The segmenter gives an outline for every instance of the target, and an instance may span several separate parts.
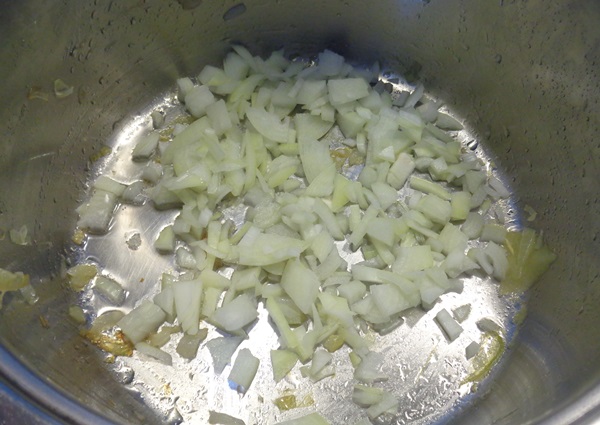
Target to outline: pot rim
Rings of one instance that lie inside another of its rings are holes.
[[[8,384],[8,390],[12,390],[9,398],[18,400],[27,413],[39,420],[41,424],[59,424],[63,423],[105,425],[114,425],[114,422],[87,408],[65,393],[48,381],[43,379],[22,363],[4,347],[0,344],[0,384],[4,383]],[[5,390],[0,385],[0,391]]]

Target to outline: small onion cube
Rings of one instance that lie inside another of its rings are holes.
[[[384,390],[380,388],[370,387],[360,384],[356,384],[354,387],[352,397],[352,401],[362,407],[367,407],[379,403],[383,398]]]
[[[380,402],[371,406],[367,410],[367,414],[369,418],[373,420],[378,417],[382,414],[389,411],[394,414],[397,412],[399,402],[397,398],[390,393],[385,391]]]
[[[156,360],[166,365],[171,366],[172,364],[172,359],[171,355],[164,351],[147,343],[143,342],[138,342],[140,343],[135,344],[135,348],[138,352],[143,354]]]
[[[258,316],[257,308],[255,303],[248,295],[242,294],[237,297],[227,304],[217,309],[212,317],[213,321],[224,330],[230,332],[240,329],[256,320]]]
[[[144,181],[136,181],[126,186],[124,190],[121,195],[121,199],[125,202],[130,204],[137,205],[143,204],[145,200],[144,189]]]
[[[72,289],[76,291],[80,291],[84,289],[89,282],[97,275],[98,269],[96,265],[92,264],[87,264],[83,263],[74,266],[67,270],[67,275],[69,279],[69,284]],[[6,281],[6,273],[11,273],[0,269],[0,276]],[[6,290],[0,288],[0,290]]]
[[[477,355],[481,347],[479,343],[472,341],[465,349],[465,356],[467,360],[469,360]]]
[[[102,190],[106,192],[109,192],[117,196],[121,196],[125,190],[127,186],[125,184],[118,182],[111,178],[105,175],[101,175],[103,176],[98,177],[94,183],[94,188],[98,190]]]
[[[185,96],[185,104],[190,113],[194,116],[198,118],[204,116],[208,107],[214,103],[215,99],[208,86],[203,85],[199,85],[194,87],[187,92]]]
[[[197,334],[199,330],[199,323],[200,313],[203,291],[203,285],[201,280],[180,281],[172,283],[172,288],[174,296],[176,314],[180,325],[183,331],[192,335]]]
[[[161,164],[154,162],[150,162],[143,168],[141,176],[142,179],[151,183],[157,183],[163,174],[163,169]]]
[[[208,424],[231,425],[246,425],[246,423],[242,420],[227,414],[223,413],[217,412],[210,410],[209,413]],[[237,5],[243,5],[243,3]]]
[[[104,297],[108,300],[114,305],[118,305],[122,304],[125,299],[125,291],[119,283],[112,279],[105,276],[97,276],[94,282],[94,291],[98,293]]]
[[[166,318],[166,313],[158,306],[148,301],[144,301],[137,307],[132,310],[119,321],[117,325],[132,343],[137,344],[144,340],[148,336],[156,331],[164,322]]]
[[[387,375],[380,371],[381,365],[383,364],[384,358],[382,354],[374,351],[369,351],[366,355],[362,357],[362,360],[355,369],[354,374],[355,379],[364,383],[368,383],[370,384],[375,382],[384,381],[388,379]]]
[[[483,227],[481,232],[480,239],[484,241],[492,241],[498,244],[503,244],[505,240],[507,231],[505,227],[501,225],[492,223],[486,223]]]
[[[462,333],[463,329],[458,323],[450,314],[446,309],[442,309],[436,314],[435,319],[436,321],[447,337],[451,342],[455,340]]]
[[[309,314],[312,310],[312,306],[316,299],[319,292],[320,282],[319,278],[314,272],[304,265],[298,260],[289,260],[286,264],[281,280],[280,285],[304,314]]]
[[[107,232],[117,204],[117,196],[113,193],[96,189],[89,201],[76,209],[80,217],[77,223],[78,227],[85,229],[93,233],[103,234]]]
[[[234,353],[243,340],[242,337],[233,336],[231,337],[218,337],[207,342],[206,345],[213,360],[213,365],[215,373],[220,374],[229,363]]]
[[[182,357],[186,359],[191,360],[195,358],[197,354],[200,343],[207,337],[207,329],[203,328],[196,335],[184,334],[180,340],[176,348],[176,352]]]
[[[348,78],[344,79],[331,79],[327,81],[327,86],[329,94],[329,99],[332,105],[334,106],[343,104],[366,97],[369,93],[369,87],[367,82],[361,78]]]
[[[245,393],[250,386],[256,374],[260,363],[259,359],[254,356],[249,349],[242,349],[238,354],[228,377],[230,387],[241,393]]]
[[[178,94],[178,98],[183,101],[184,100],[186,95],[193,89],[194,85],[194,84],[190,78],[186,77],[182,78],[177,79]]]
[[[298,360],[298,356],[294,352],[287,350],[280,349],[276,350],[271,350],[270,355],[274,380],[277,382],[281,381],[293,368],[296,364]]]
[[[135,161],[141,161],[146,160],[151,157],[154,152],[155,152],[159,142],[159,135],[157,132],[153,132],[145,136],[140,139],[134,148],[132,152],[132,159]]]
[[[154,244],[156,250],[162,253],[172,253],[175,249],[175,236],[172,225],[170,225],[165,227],[160,231],[159,235]]]

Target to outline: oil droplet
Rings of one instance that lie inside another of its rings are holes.
[[[134,375],[134,370],[127,366],[122,366],[116,373],[117,378],[121,383],[126,385],[131,383],[133,381]]]

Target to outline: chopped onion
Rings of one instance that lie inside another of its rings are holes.
[[[353,402],[363,407],[368,407],[375,404],[381,402],[383,398],[384,390],[380,388],[370,387],[358,384],[354,386],[352,397]]]
[[[134,148],[132,152],[132,159],[135,161],[141,161],[149,159],[156,150],[159,142],[159,134],[156,132],[152,132],[140,139]]]
[[[246,425],[244,421],[224,413],[215,412],[210,409],[209,414],[208,422],[209,424],[232,425]]]
[[[118,321],[125,335],[143,352],[164,362],[170,362],[165,353],[143,342],[166,320],[179,326],[184,334],[176,350],[180,356],[193,360],[207,331],[200,328],[200,318],[235,337],[214,339],[205,343],[212,355],[216,374],[222,372],[258,315],[257,304],[262,299],[279,335],[280,349],[270,351],[274,378],[278,382],[301,360],[300,372],[315,382],[334,373],[330,353],[345,344],[354,349],[356,380],[371,383],[387,379],[380,367],[384,356],[371,350],[361,331],[370,328],[384,335],[403,323],[402,312],[411,307],[433,308],[443,293],[462,290],[462,277],[477,270],[502,283],[501,291],[513,291],[521,285],[528,287],[555,258],[529,231],[518,237],[507,232],[493,202],[511,194],[501,180],[489,174],[474,152],[462,153],[460,143],[443,130],[461,130],[461,123],[438,110],[442,103],[426,98],[423,84],[393,100],[382,81],[374,81],[379,65],[367,70],[355,69],[336,53],[321,51],[316,65],[307,67],[276,52],[267,59],[252,56],[246,49],[236,45],[220,67],[206,66],[197,77],[198,85],[188,78],[177,79],[178,95],[195,120],[189,124],[168,125],[174,128],[171,142],[159,142],[158,131],[142,137],[133,150],[132,160],[157,159],[141,167],[141,180],[126,186],[105,175],[97,180],[89,201],[78,208],[80,228],[101,234],[108,230],[118,201],[143,204],[145,184],[154,186],[147,192],[157,209],[180,209],[175,221],[161,230],[153,246],[161,253],[174,253],[179,279],[165,277],[153,303],[145,302]],[[353,396],[371,419],[397,410],[398,400],[387,391],[356,385]],[[252,383],[259,362],[246,348],[240,351],[229,376],[230,386],[244,393]],[[450,342],[457,338],[463,328],[443,308],[435,318]],[[98,277],[96,288],[118,305],[124,293]],[[284,423],[327,423],[315,414]],[[163,344],[171,334],[165,329],[148,340]],[[339,251],[348,247],[357,253],[349,254],[350,267]],[[218,268],[222,265],[234,269],[230,280]],[[156,128],[164,116],[155,111],[152,116]],[[82,278],[74,286],[81,290],[91,278]],[[454,311],[459,322],[468,315]]]
[[[175,235],[172,224],[165,227],[160,231],[159,235],[154,244],[156,250],[163,253],[167,253],[174,252],[175,248]]]
[[[28,225],[23,225],[18,229],[10,229],[9,234],[10,239],[12,243],[23,246],[31,244],[31,235],[27,226]]]
[[[26,287],[30,284],[29,280],[29,276],[21,272],[11,272],[7,270],[0,268],[0,309],[2,305],[1,302],[2,298],[6,292],[10,292],[19,290]]]
[[[203,85],[199,85],[189,89],[185,95],[184,101],[187,108],[192,115],[198,118],[204,116],[207,109],[215,100],[214,96],[210,90],[208,86]]]
[[[172,364],[172,359],[171,355],[164,351],[158,348],[144,342],[140,342],[135,344],[135,348],[138,352],[150,357],[166,365],[171,366]]]
[[[112,279],[105,276],[97,276],[94,281],[94,290],[113,304],[117,306],[123,303],[125,299],[126,294],[124,289],[119,283]]]
[[[77,208],[77,211],[80,217],[77,223],[78,227],[89,230],[89,232],[102,234],[107,232],[115,209],[117,205],[117,196],[113,193],[98,189],[96,189],[87,203]]]
[[[212,319],[217,326],[228,332],[238,330],[251,323],[258,317],[257,307],[253,299],[249,296],[245,294],[241,294],[233,300],[225,305],[217,309],[212,316]]]
[[[339,105],[343,104],[366,97],[369,93],[369,87],[367,82],[361,78],[349,78],[345,79],[331,79],[327,81],[327,86],[329,94],[329,99],[332,105]]]
[[[304,265],[298,260],[289,260],[286,264],[280,283],[282,287],[303,313],[307,314],[312,311],[312,306],[316,299],[319,291],[320,283],[318,276],[314,272]]]
[[[116,324],[133,344],[137,344],[144,340],[147,336],[156,331],[165,321],[166,314],[161,308],[150,302],[144,301],[137,307],[132,310],[120,320]]]
[[[190,360],[194,359],[196,357],[200,344],[207,336],[208,332],[206,328],[202,328],[196,335],[184,334],[178,344],[176,350],[179,355],[184,358]]]
[[[92,264],[87,264],[83,263],[74,266],[67,270],[67,275],[69,279],[69,283],[71,288],[76,291],[82,291],[91,281],[98,273],[98,269],[96,265]]]
[[[399,403],[398,399],[389,392],[385,391],[380,402],[371,406],[367,410],[367,414],[369,418],[373,420],[378,417],[382,414],[389,411],[393,414],[397,413]]]
[[[450,341],[453,341],[462,333],[463,329],[450,314],[447,310],[442,309],[436,314],[435,318],[437,322],[444,332]]]
[[[200,312],[203,290],[203,285],[201,280],[180,281],[182,280],[173,283],[172,288],[176,313],[178,321],[184,332],[193,335],[197,334],[199,330]]]
[[[232,336],[230,337],[218,337],[207,342],[206,345],[210,353],[213,360],[213,365],[215,373],[220,374],[229,363],[234,353],[243,340],[243,337]]]
[[[84,324],[86,321],[86,317],[85,313],[81,307],[73,305],[69,307],[69,315],[76,323],[80,324]]]
[[[231,387],[241,393],[245,393],[250,386],[256,374],[260,363],[259,359],[252,355],[249,349],[242,349],[238,354],[228,377],[228,380]]]
[[[287,376],[296,364],[298,360],[298,356],[293,352],[288,350],[279,349],[277,350],[271,350],[270,355],[273,373],[273,377],[276,383],[280,381]]]
[[[388,380],[388,376],[380,371],[381,365],[383,364],[384,358],[382,354],[374,351],[370,351],[364,356],[363,356],[361,361],[355,369],[354,378],[365,383],[371,383]]]
[[[467,360],[469,360],[477,355],[481,347],[479,343],[473,341],[466,347],[465,352],[465,356]]]

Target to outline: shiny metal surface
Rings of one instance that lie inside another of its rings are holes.
[[[88,157],[123,132],[123,128],[168,92],[177,76],[194,75],[207,63],[217,64],[230,42],[242,42],[258,54],[284,46],[292,53],[312,54],[327,46],[354,60],[368,62],[378,59],[400,74],[418,74],[433,95],[445,101],[469,126],[469,130],[511,180],[518,207],[532,206],[538,213],[536,223],[559,256],[551,271],[531,293],[526,320],[500,369],[476,394],[438,422],[469,424],[496,423],[591,423],[599,416],[600,394],[599,282],[600,228],[598,196],[600,145],[595,141],[600,127],[599,25],[600,5],[592,1],[420,1],[250,1],[226,14],[238,2],[142,1],[118,2],[3,2],[0,14],[0,34],[5,41],[0,48],[5,65],[0,68],[2,91],[0,159],[0,227],[5,231],[25,224],[32,230],[34,244],[22,247],[0,240],[1,267],[30,272],[41,299],[35,306],[24,305],[16,296],[1,312],[0,335],[2,360],[16,357],[22,363],[3,361],[0,367],[5,380],[67,422],[94,422],[103,417],[122,423],[150,423],[162,421],[139,395],[125,389],[104,361],[103,355],[83,342],[65,315],[69,297],[59,284],[63,258],[73,256],[69,242],[76,218],[74,211],[94,173]],[[54,97],[51,84],[57,77],[75,86],[75,94],[62,100]],[[26,98],[33,90],[48,93],[48,100]],[[85,407],[73,410],[73,399]],[[51,325],[41,327],[40,315]]]
[[[162,348],[173,356],[174,366],[166,366],[137,353],[131,358],[121,357],[110,368],[118,376],[126,375],[125,388],[139,395],[163,418],[179,418],[190,424],[207,422],[210,410],[226,413],[252,424],[271,424],[316,410],[336,425],[366,417],[364,410],[352,402],[353,370],[348,357],[350,350],[346,347],[334,353],[335,376],[313,384],[308,378],[302,378],[297,366],[282,383],[276,384],[272,378],[270,351],[279,347],[277,336],[269,322],[267,312],[263,307],[257,324],[251,328],[248,339],[239,348],[248,348],[262,361],[257,376],[249,391],[243,397],[230,388],[227,381],[229,366],[219,376],[214,373],[208,348],[201,348],[197,358],[192,361],[182,360],[175,350],[178,338],[174,337]],[[465,289],[460,293],[446,294],[430,311],[412,310],[406,314],[404,324],[389,334],[381,336],[372,331],[366,338],[373,341],[372,350],[385,353],[386,363],[384,371],[389,378],[383,386],[400,398],[399,414],[380,419],[378,423],[409,424],[423,424],[444,420],[470,400],[477,385],[467,381],[474,369],[465,357],[465,348],[470,342],[482,340],[482,333],[476,325],[480,319],[490,319],[501,326],[508,346],[512,341],[516,328],[514,317],[519,311],[523,300],[519,296],[498,297],[497,284],[491,280],[474,277],[465,279]],[[152,245],[161,229],[175,220],[178,210],[158,211],[148,202],[141,206],[122,205],[118,210],[108,235],[89,236],[85,245],[75,250],[70,257],[72,262],[92,262],[99,265],[104,273],[116,279],[129,293],[124,304],[116,309],[128,311],[143,299],[150,298],[160,290],[160,279],[163,272],[178,273],[172,257],[158,254]],[[167,94],[164,101],[150,105],[148,109],[124,123],[107,142],[113,147],[111,156],[99,167],[91,168],[96,172],[126,183],[138,180],[145,163],[131,162],[131,151],[139,139],[152,130],[151,112],[162,110],[169,121],[185,114],[173,91]],[[465,305],[470,307],[468,318],[461,324],[465,330],[459,339],[450,343],[433,320],[442,307],[449,311]],[[110,302],[95,294],[91,288],[72,298],[92,317],[115,308]],[[314,400],[309,406],[280,412],[273,400],[293,393],[299,402],[306,398]],[[519,218],[514,216],[507,201],[499,201],[489,210],[502,212],[508,227],[519,228]],[[126,243],[128,236],[135,233],[141,234],[141,244],[133,249]],[[348,248],[341,247],[345,259],[351,264],[360,261]],[[208,340],[221,335],[214,327],[208,325]],[[465,141],[473,140],[473,136],[462,130],[456,137]],[[478,148],[477,153],[486,161],[484,149]]]

